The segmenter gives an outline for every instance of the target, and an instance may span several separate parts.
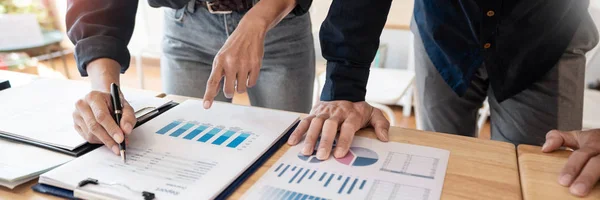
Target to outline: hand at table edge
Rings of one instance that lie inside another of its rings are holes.
[[[574,150],[572,154],[569,157],[567,162],[561,171],[558,179],[558,183],[564,186],[568,186],[570,193],[576,196],[583,197],[588,195],[598,182],[600,179],[600,129],[594,129],[590,130],[563,131],[553,130],[549,131],[546,135],[546,141],[541,149],[545,153],[550,153],[562,147],[567,147]]]

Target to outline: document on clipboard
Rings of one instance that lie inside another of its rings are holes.
[[[44,174],[40,178],[40,183],[73,191],[78,198],[145,199],[144,193],[155,195],[156,199],[214,199],[227,192],[245,174],[287,134],[297,122],[299,118],[298,114],[288,112],[216,102],[211,109],[204,109],[201,101],[188,100],[136,128],[130,136],[127,152],[128,160],[124,164],[120,158],[106,148],[99,148],[66,164]],[[82,180],[93,184],[81,184]]]

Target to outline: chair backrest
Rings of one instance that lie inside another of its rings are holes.
[[[20,49],[29,47],[33,47],[37,45],[42,44],[44,40],[41,30],[40,26],[34,14],[5,14],[0,16],[0,37],[0,51],[4,49]]]

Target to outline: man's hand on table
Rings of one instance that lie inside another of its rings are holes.
[[[567,163],[563,168],[558,179],[559,184],[570,187],[569,189],[572,194],[578,196],[586,196],[597,183],[600,178],[600,129],[592,129],[594,130],[580,131],[567,131],[569,132],[553,130],[546,134],[546,141],[542,148],[543,152],[548,153],[556,150],[562,147],[567,147],[573,149],[574,151],[570,156]]]
[[[362,128],[369,126],[374,127],[377,138],[382,141],[389,141],[388,131],[390,126],[388,121],[380,110],[373,107],[366,102],[334,101],[329,102],[320,102],[313,107],[310,115],[303,119],[288,140],[288,144],[293,145],[297,145],[305,134],[304,147],[301,153],[305,155],[311,155],[320,135],[320,140],[318,150],[316,155],[319,160],[327,160],[332,152],[332,146],[339,129],[340,131],[336,147],[333,153],[334,157],[340,158],[346,155],[352,143],[355,133]]]
[[[121,121],[119,125],[114,121],[112,113],[112,105],[110,91],[110,83],[119,83],[119,74],[120,66],[116,61],[108,59],[97,59],[88,64],[87,69],[92,85],[93,90],[84,97],[76,102],[75,106],[75,110],[72,115],[74,122],[74,127],[79,134],[90,143],[103,144],[117,155],[119,155],[119,143],[126,139],[125,135],[127,135],[131,133],[136,122],[135,114],[133,109],[121,93],[121,99],[123,107],[123,112]]]

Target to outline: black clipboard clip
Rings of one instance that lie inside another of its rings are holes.
[[[155,198],[155,194],[151,192],[143,191],[139,191],[132,189],[128,186],[120,183],[103,183],[96,179],[90,178],[85,179],[79,182],[77,188],[75,188],[74,192],[78,197],[77,193],[78,194],[88,197],[92,196],[90,197],[99,196],[96,194],[92,194],[88,192],[83,192],[82,188],[89,184],[96,185],[118,186],[120,186],[129,190],[136,193],[141,193],[142,197],[146,200],[154,200]]]

